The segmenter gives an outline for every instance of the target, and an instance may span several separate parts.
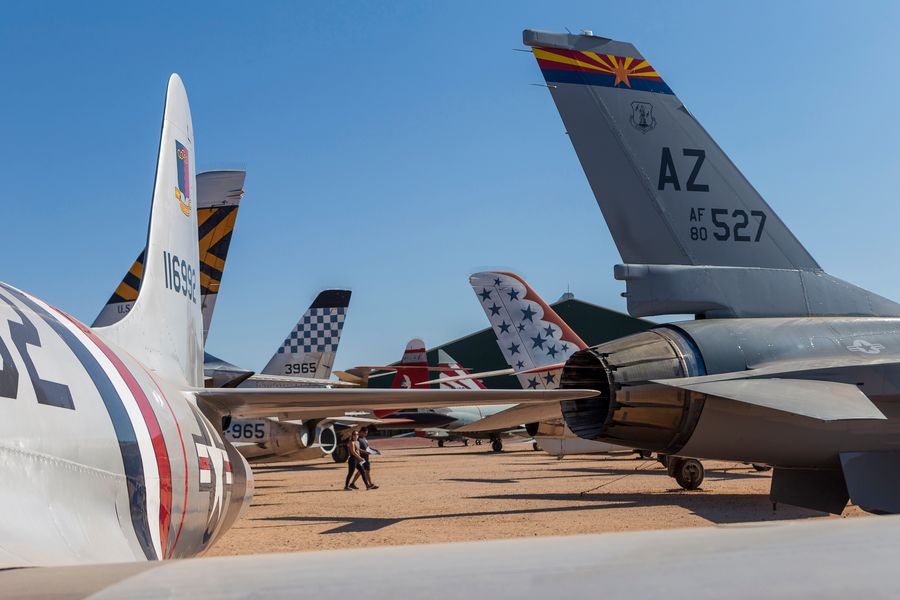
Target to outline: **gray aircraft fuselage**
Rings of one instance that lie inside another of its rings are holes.
[[[840,453],[895,450],[900,442],[900,318],[820,317],[704,320],[682,322],[626,337],[581,352],[571,358],[563,374],[563,387],[583,386],[589,382],[604,393],[591,399],[562,403],[562,412],[570,428],[583,437],[683,456],[740,461],[794,468],[839,468]],[[737,372],[780,379],[830,381],[858,386],[887,418],[825,421],[780,410],[653,383],[657,380],[703,376]]]

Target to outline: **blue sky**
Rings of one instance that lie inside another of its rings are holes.
[[[0,161],[4,166],[0,278],[91,322],[145,240],[165,82],[172,71],[182,74],[191,99],[199,168],[247,168],[246,192],[208,345],[209,350],[237,364],[260,369],[316,293],[327,286],[349,287],[355,292],[336,366],[397,360],[407,339],[420,335],[431,346],[487,325],[466,277],[486,267],[518,270],[550,301],[569,287],[582,299],[625,310],[611,267],[620,260],[547,91],[531,55],[519,52],[522,28],[592,30],[597,34],[634,42],[827,271],[896,300],[900,298],[897,268],[900,85],[892,57],[900,56],[899,6],[892,3],[800,2],[782,3],[662,2],[594,2],[371,2],[8,3],[0,5],[0,53],[5,83],[0,102]]]

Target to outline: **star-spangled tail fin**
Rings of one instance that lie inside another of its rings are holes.
[[[439,379],[439,389],[486,389],[486,387],[480,379],[456,379],[470,373],[469,369],[462,366],[451,356],[445,350],[441,349],[438,352],[438,362],[440,367],[446,367],[453,370],[440,372]]]
[[[208,334],[221,281],[224,273],[227,255],[236,221],[239,204],[243,195],[243,186],[246,173],[242,171],[208,171],[197,175],[197,208],[200,266],[200,290],[204,343]],[[145,251],[142,251],[93,323],[94,327],[107,326],[120,320],[131,310],[138,295],[143,272]]]
[[[616,278],[627,282],[628,310],[634,316],[693,313],[708,317],[850,315],[892,316],[900,313],[900,305],[821,273],[819,265],[674,93],[650,63],[629,43],[595,36],[589,32],[579,35],[524,30],[523,41],[532,50],[624,263],[616,268]]]
[[[319,294],[288,335],[262,371],[265,375],[293,375],[311,378],[325,379],[330,378],[351,296],[351,290],[331,289],[323,291]]]
[[[169,78],[151,209],[150,221],[141,286],[133,307],[121,320],[109,326],[95,328],[98,334],[131,354],[145,365],[176,385],[199,388],[203,386],[203,324],[201,312],[200,285],[194,140],[190,109],[184,85],[177,74]]]
[[[586,348],[586,344],[524,280],[514,273],[498,272],[480,272],[470,276],[470,283],[488,318],[504,357],[511,368],[518,372],[563,362],[576,351]],[[524,389],[552,389],[558,386],[558,373],[553,371],[545,373],[529,373],[516,375]]]

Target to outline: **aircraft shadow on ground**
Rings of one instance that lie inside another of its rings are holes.
[[[333,523],[338,525],[320,534],[356,533],[375,532],[399,523],[452,519],[481,518],[494,516],[529,515],[545,513],[564,514],[568,512],[599,511],[617,508],[666,506],[679,506],[716,524],[787,520],[820,517],[825,513],[783,505],[774,512],[768,498],[759,494],[722,494],[714,495],[678,490],[670,490],[663,493],[648,494],[644,493],[623,494],[598,492],[586,494],[512,494],[477,496],[476,499],[512,501],[532,501],[537,500],[578,502],[573,506],[563,506],[422,515],[406,517],[382,518],[347,516],[297,516],[263,517],[252,520],[277,523],[274,527],[293,526],[306,526],[318,523]]]
[[[768,496],[761,494],[704,494],[702,488],[697,491],[687,491],[680,489],[672,489],[657,493],[617,493],[600,490],[584,493],[540,493],[504,494],[477,496],[476,499],[511,501],[533,501],[538,500],[560,502],[602,502],[606,508],[613,508],[678,506],[716,524],[788,520],[822,517],[827,513],[781,504],[774,510]]]

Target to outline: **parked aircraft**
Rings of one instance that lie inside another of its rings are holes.
[[[253,479],[248,463],[220,433],[224,419],[273,416],[286,411],[304,411],[307,419],[342,411],[512,402],[523,398],[537,402],[587,396],[589,391],[420,390],[203,388],[203,322],[201,314],[194,138],[187,96],[180,78],[173,74],[168,84],[141,287],[132,309],[117,323],[91,329],[62,311],[8,284],[0,283],[0,395],[9,400],[0,404],[0,476],[4,482],[0,495],[5,517],[0,520],[0,567],[151,560],[192,556],[204,551],[229,528],[252,497]]]
[[[849,500],[871,512],[900,512],[900,488],[888,474],[900,468],[900,419],[893,408],[900,393],[900,305],[831,276],[823,270],[633,45],[587,33],[578,35],[525,30],[523,43],[530,45],[624,263],[615,267],[615,278],[624,281],[631,315],[696,314],[696,320],[667,325],[574,353],[563,370],[561,388],[588,387],[602,392],[591,398],[561,403],[566,424],[579,436],[678,456],[728,460],[773,465],[771,500],[840,514]],[[672,458],[668,468],[680,469],[681,459]]]

